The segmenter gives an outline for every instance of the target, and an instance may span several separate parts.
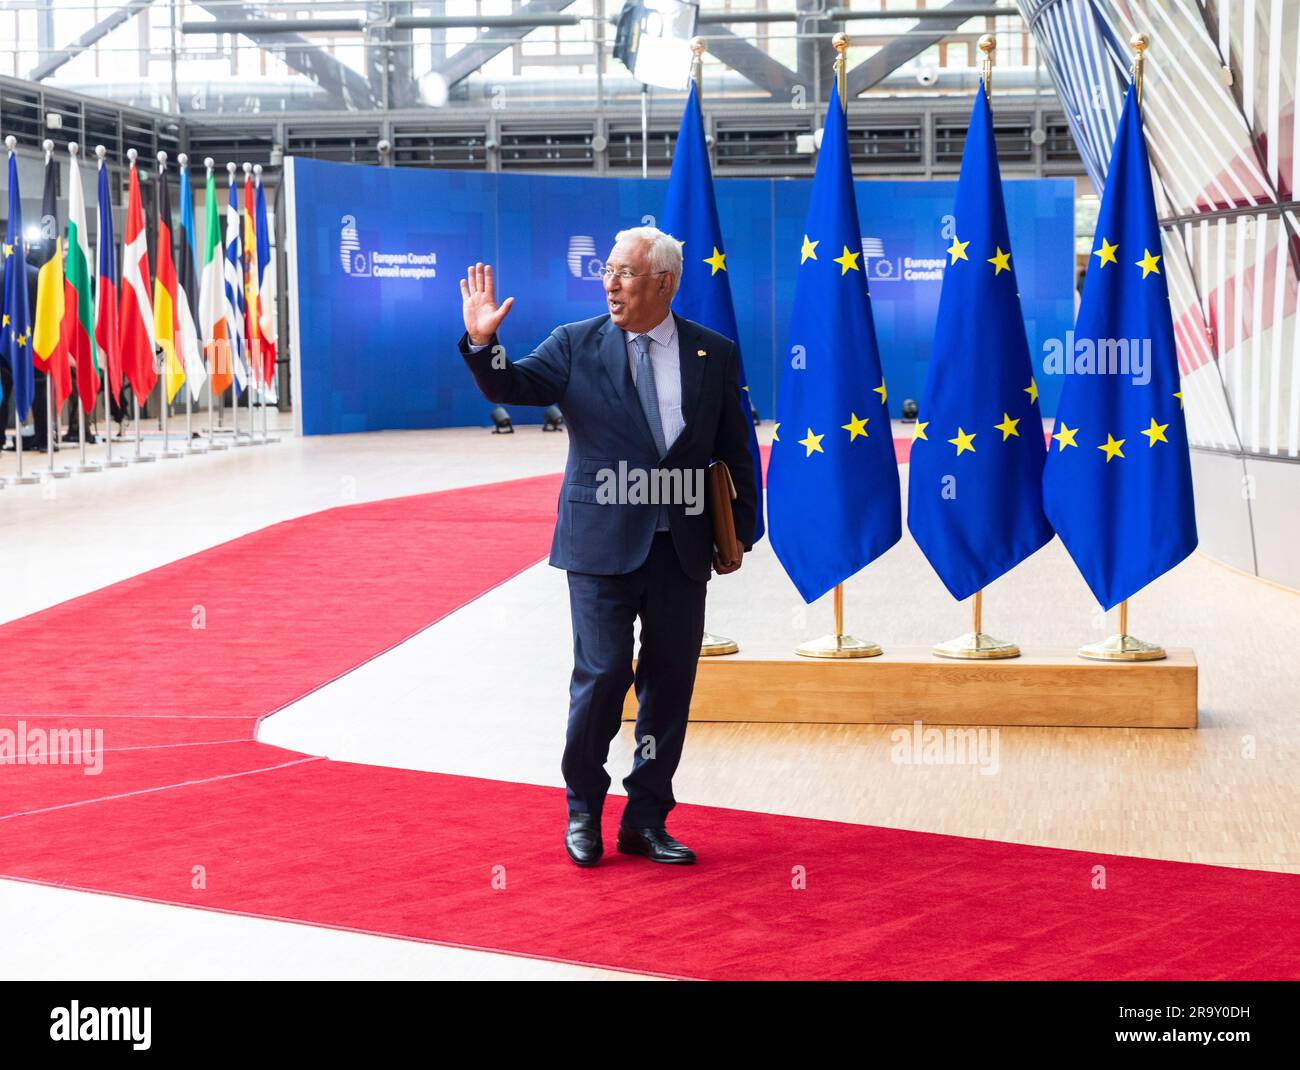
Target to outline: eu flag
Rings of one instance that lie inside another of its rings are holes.
[[[768,471],[768,530],[776,555],[805,601],[810,603],[873,561],[902,536],[899,482],[889,413],[866,280],[844,115],[835,89],[829,106],[800,249],[781,250],[779,256],[798,256],[799,266],[776,413],[777,423]]]
[[[715,197],[699,102],[693,80],[677,139],[661,229],[682,242],[683,275],[673,306],[681,316],[702,324],[734,341],[740,355],[740,343]],[[762,465],[742,359],[739,376],[745,413],[750,430],[749,443],[759,495],[754,534],[755,545],[764,534]]]
[[[1190,463],[1169,298],[1140,106],[1131,87],[1122,112],[1103,196],[1073,339],[1060,355],[1065,378],[1044,476],[1044,502],[1047,515],[1101,606],[1110,610],[1188,556],[1197,544]]]
[[[972,111],[957,189],[934,340],[910,455],[908,528],[951,595],[960,601],[980,590],[1051,540],[1052,532],[1042,508],[1041,482],[1045,455],[1044,436],[1008,230],[990,108],[984,90],[979,91]]]
[[[31,408],[35,386],[32,353],[32,329],[26,265],[23,242],[23,221],[16,158],[11,149],[8,156],[8,217],[4,247],[4,292],[3,313],[0,317],[0,357],[10,368],[13,378],[13,391],[19,431]]]

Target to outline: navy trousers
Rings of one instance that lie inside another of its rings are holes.
[[[675,804],[671,782],[681,756],[703,631],[707,582],[692,579],[683,572],[668,531],[656,533],[646,560],[632,573],[607,576],[568,572],[574,645],[568,728],[562,764],[570,811],[600,814],[612,780],[605,769],[610,744],[620,729],[623,702],[629,685],[635,682],[639,708],[635,729],[637,748],[631,773],[622,781],[628,797],[621,824],[636,827],[660,827]],[[634,619],[641,619],[641,643],[634,678],[632,669]]]

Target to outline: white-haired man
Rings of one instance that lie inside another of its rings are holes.
[[[465,328],[459,348],[482,393],[492,403],[561,407],[569,434],[569,450],[549,562],[568,575],[574,648],[568,727],[562,765],[569,811],[564,847],[578,866],[594,866],[602,855],[601,815],[611,780],[604,768],[629,686],[634,683],[639,704],[634,766],[623,782],[628,798],[618,829],[618,851],[672,864],[692,863],[696,855],[666,833],[665,820],[673,806],[672,779],[681,755],[703,630],[705,597],[711,567],[721,575],[739,569],[742,560],[721,560],[713,549],[711,520],[702,498],[709,461],[724,460],[738,490],[733,508],[738,538],[746,551],[752,545],[757,495],[739,384],[739,359],[735,342],[670,311],[681,276],[681,251],[676,239],[652,227],[621,231],[605,263],[604,284],[608,314],[558,326],[532,354],[512,362],[498,343],[497,331],[515,298],[496,304],[492,268],[478,262],[461,282]],[[641,618],[641,644],[633,675],[633,623]],[[633,488],[672,488],[674,493],[637,494]]]

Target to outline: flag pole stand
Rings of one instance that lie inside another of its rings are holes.
[[[53,375],[54,371],[52,361],[46,381],[47,411],[47,442],[48,468],[43,478],[50,479],[59,479],[71,477],[72,469],[65,466],[56,468],[54,460],[54,442],[57,432],[57,427],[53,405]]]
[[[96,462],[92,462],[87,459],[87,433],[86,414],[84,405],[78,405],[78,420],[80,444],[79,448],[80,458],[79,462],[74,469],[77,473],[99,472],[103,470],[103,465]]]
[[[14,476],[8,477],[7,483],[11,485],[32,485],[40,482],[41,477],[37,474],[28,473],[24,475],[23,466],[22,430],[25,420],[17,420],[17,407],[15,403],[15,425],[17,471]]]
[[[835,629],[834,633],[801,644],[794,649],[797,654],[807,657],[842,659],[879,656],[883,651],[877,643],[859,639],[845,634],[843,628],[843,583],[834,587],[834,605]],[[849,36],[842,31],[834,35],[832,42],[837,54],[834,64],[834,72],[839,101],[843,111],[847,114],[847,66],[846,53],[850,43]]]
[[[108,376],[106,371],[103,397],[106,432],[105,439],[107,448],[105,468],[123,468],[129,466],[129,461],[123,457],[114,458],[112,446],[113,442],[113,424],[110,393],[111,387],[108,381]]]
[[[857,658],[878,656],[883,652],[878,643],[866,641],[844,634],[843,627],[843,584],[837,584],[834,590],[835,633],[799,644],[794,651],[801,656],[823,658]]]
[[[975,592],[972,599],[972,631],[952,640],[934,645],[932,651],[936,656],[959,659],[995,659],[1017,657],[1021,652],[1017,644],[992,637],[982,631],[982,590]]]
[[[201,441],[196,440],[193,431],[193,398],[187,383],[186,396],[186,441],[185,452],[189,454],[201,454],[208,452],[208,446]]]
[[[951,640],[933,645],[932,650],[934,655],[947,658],[977,660],[1014,658],[1020,656],[1021,651],[1017,644],[990,636],[982,630],[982,589],[975,591],[972,597],[972,631]],[[991,86],[996,38],[991,34],[984,34],[977,40],[978,48],[983,54],[981,69],[982,91],[991,104]]]
[[[1119,603],[1119,633],[1101,642],[1082,646],[1078,652],[1079,656],[1090,660],[1113,661],[1147,661],[1160,660],[1167,657],[1166,651],[1158,645],[1138,639],[1128,634],[1128,599]],[[1142,103],[1143,75],[1145,53],[1149,45],[1149,37],[1144,33],[1137,33],[1130,38],[1130,45],[1134,53],[1132,76],[1137,105],[1140,110]]]
[[[178,459],[184,456],[184,451],[171,448],[169,439],[168,416],[169,403],[165,400],[166,386],[165,377],[166,373],[164,368],[163,374],[160,378],[161,385],[160,390],[160,404],[162,416],[163,449],[157,456],[162,459]]]
[[[733,639],[704,630],[701,641],[700,657],[724,656],[737,653],[739,649],[738,643]],[[690,44],[693,55],[690,77],[694,83],[697,99],[702,100],[702,56],[707,47],[702,37],[696,36],[691,39]],[[643,106],[646,99],[643,94]]]
[[[1166,659],[1167,653],[1160,645],[1138,639],[1128,634],[1128,603],[1127,599],[1119,603],[1119,632],[1100,642],[1079,647],[1078,656],[1092,660],[1109,661],[1148,661]]]
[[[228,447],[226,443],[218,441],[216,437],[215,412],[215,393],[212,386],[214,371],[219,358],[218,353],[219,347],[213,342],[209,342],[205,348],[208,359],[208,377],[207,381],[208,397],[208,436],[205,451],[225,451]]]
[[[223,451],[229,448],[228,443],[218,440],[216,436],[214,400],[212,391],[209,385],[209,425],[207,451]]]
[[[141,425],[139,400],[133,385],[132,394],[135,431],[135,452],[129,459],[130,463],[150,463],[156,460],[154,454],[143,452],[142,447]]]

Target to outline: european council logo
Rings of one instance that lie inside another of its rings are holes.
[[[601,281],[604,263],[597,255],[594,237],[585,235],[572,235],[568,243],[567,264],[570,275],[574,278],[590,281]]]
[[[351,276],[366,277],[370,276],[370,267],[366,256],[362,251],[354,215],[344,215],[341,220],[339,256],[344,273]]]

